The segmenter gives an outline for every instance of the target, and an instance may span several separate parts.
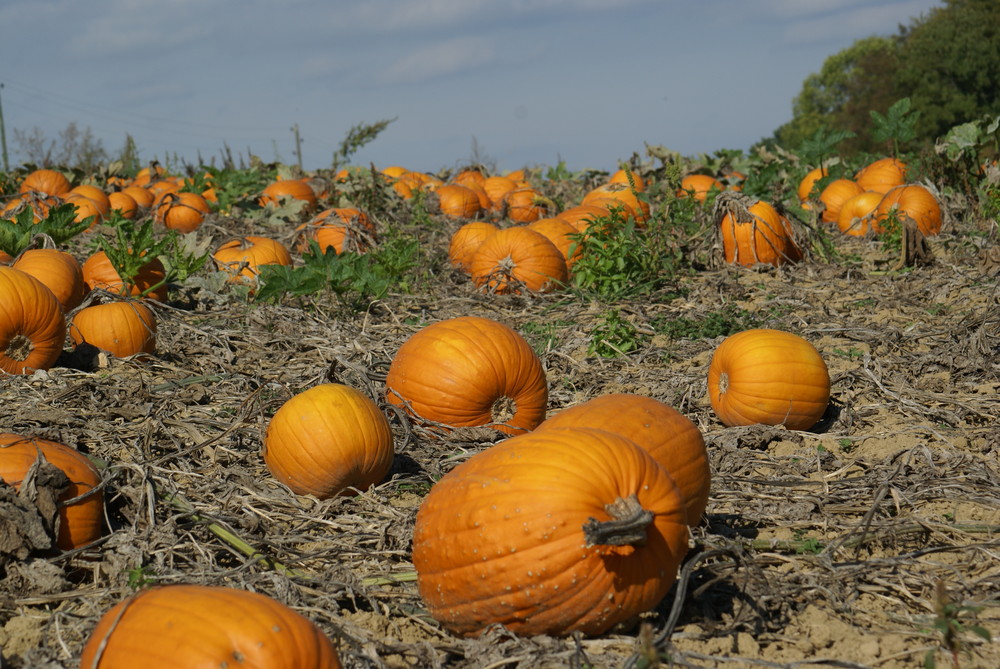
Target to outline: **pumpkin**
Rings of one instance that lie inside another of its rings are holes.
[[[36,192],[48,196],[62,196],[70,191],[71,185],[66,176],[60,172],[49,169],[37,169],[25,176],[19,187],[19,192],[24,193],[29,192]]]
[[[66,331],[62,307],[55,295],[41,282],[31,275],[9,266],[0,266],[0,360],[0,371],[10,374],[30,374],[39,369],[49,369],[56,361],[61,353]]]
[[[500,230],[486,238],[476,251],[469,264],[469,273],[476,286],[498,294],[521,293],[521,287],[533,292],[550,292],[562,286],[569,279],[566,261],[558,249],[544,235],[524,227],[514,227]]]
[[[608,183],[620,183],[625,185],[632,185],[636,190],[641,192],[646,189],[646,183],[642,176],[633,170],[627,170],[624,168],[620,168],[609,177]],[[630,183],[631,176],[631,184]]]
[[[935,196],[926,187],[916,184],[895,187],[886,193],[879,203],[874,213],[875,225],[882,227],[890,215],[894,212],[901,218],[908,218],[913,221],[924,236],[932,236],[940,233],[942,225],[942,214],[940,206]]]
[[[461,170],[450,180],[454,183],[466,186],[475,185],[481,187],[487,178],[480,169],[471,167]]]
[[[390,403],[402,407],[419,421],[437,423],[453,427],[489,426],[507,434],[519,434],[534,429],[545,417],[548,396],[545,372],[538,357],[521,335],[502,323],[482,317],[466,316],[437,322],[416,332],[401,345],[391,363],[386,378],[386,397]]]
[[[905,183],[907,176],[907,164],[895,158],[884,158],[875,161],[864,167],[855,174],[854,181],[865,191],[874,191],[884,194],[890,190]]]
[[[453,267],[468,271],[475,253],[486,239],[495,233],[500,229],[495,225],[485,221],[472,221],[461,226],[451,237],[449,247],[449,261]]]
[[[272,475],[300,495],[311,494],[322,499],[366,489],[380,482],[389,471],[393,458],[393,438],[388,421],[372,400],[354,388],[340,384],[328,383],[313,387],[292,397],[279,408],[269,422],[264,439],[264,459]]]
[[[437,206],[444,215],[453,218],[465,219],[475,217],[481,210],[480,199],[476,192],[467,186],[456,184],[446,184],[437,188],[434,193]]]
[[[122,191],[115,191],[108,194],[110,210],[117,213],[124,218],[131,220],[135,218],[138,212],[139,206],[135,199],[129,194]]]
[[[836,223],[838,219],[840,210],[844,203],[852,197],[866,191],[854,181],[847,179],[836,179],[828,184],[820,194],[819,200],[823,207],[821,220],[827,223]]]
[[[326,248],[333,248],[335,253],[339,254],[345,251],[361,253],[372,247],[377,240],[375,227],[365,212],[355,208],[326,208],[308,222],[296,228],[297,236],[296,247],[299,253],[304,253],[309,247],[309,240],[315,241],[325,253]]]
[[[160,258],[154,258],[140,267],[136,275],[131,278],[131,289],[127,290],[124,282],[104,251],[97,251],[85,260],[82,266],[82,271],[86,290],[102,289],[117,294],[137,296],[142,295],[161,302],[166,301],[168,294],[168,287],[165,281],[167,272]]]
[[[74,205],[75,209],[75,222],[81,222],[89,218],[93,219],[89,230],[104,220],[106,216],[110,211],[110,201],[106,211],[94,200],[78,193],[71,192],[65,196],[64,202]]]
[[[59,495],[58,524],[56,535],[56,545],[63,550],[69,550],[85,546],[101,537],[104,512],[103,493],[99,487],[101,480],[100,474],[86,456],[63,444],[54,441],[3,432],[0,436],[0,480],[18,490],[31,467],[40,456],[63,472],[69,480],[69,486]],[[71,503],[67,502],[78,497],[82,498]]]
[[[159,199],[164,195],[168,193],[179,192],[183,186],[183,179],[176,177],[167,177],[152,182],[146,186],[153,196],[155,201]]]
[[[493,209],[498,210],[502,208],[507,193],[517,188],[517,183],[513,180],[505,176],[491,176],[486,178],[481,185],[489,198]]]
[[[809,201],[817,182],[828,175],[828,170],[824,167],[818,167],[809,171],[800,181],[797,190],[797,195],[800,203],[806,203]]]
[[[579,205],[567,209],[557,215],[557,217],[573,225],[579,233],[585,232],[591,223],[598,218],[604,218],[610,216],[610,210],[602,205],[589,204],[585,205]]]
[[[281,243],[269,238],[257,236],[246,236],[223,243],[212,256],[219,270],[228,273],[230,282],[256,282],[260,266],[269,264],[292,265],[291,254]]]
[[[830,397],[830,380],[827,367],[822,357],[812,344],[798,335],[773,329],[753,329],[731,335],[716,348],[709,367],[708,388],[710,403],[722,423],[729,427],[754,424],[783,425],[792,430],[806,430],[814,426],[826,411]]]
[[[381,169],[381,173],[394,180],[410,172],[407,168],[398,165],[394,165]]]
[[[131,184],[142,187],[147,186],[166,175],[166,171],[163,166],[153,162],[149,166],[141,168],[133,179]]]
[[[11,266],[36,278],[50,290],[62,306],[64,312],[69,312],[81,303],[85,293],[85,289],[81,265],[73,255],[62,250],[46,248],[24,250]]]
[[[139,667],[143,669],[245,667],[260,669],[338,669],[342,666],[331,642],[315,624],[289,607],[266,595],[227,587],[181,584],[146,588],[110,608],[98,621],[82,651],[80,667],[88,669],[123,669]]]
[[[602,204],[606,206],[609,199],[625,206],[630,216],[640,223],[646,221],[650,215],[650,206],[644,196],[640,197],[638,192],[627,184],[617,183],[607,183],[596,187],[587,192],[582,199],[581,204]]]
[[[532,187],[523,187],[510,190],[504,197],[503,204],[507,217],[518,223],[529,223],[548,216],[555,208],[555,204],[548,198],[542,195]]]
[[[688,528],[681,493],[665,470],[643,449],[622,436],[595,428],[553,428],[513,437],[476,454],[441,478],[431,489],[418,510],[413,537],[412,561],[417,572],[419,592],[430,614],[449,631],[460,636],[476,636],[490,625],[501,624],[519,635],[596,635],[657,605],[669,590],[688,547]]]
[[[81,184],[71,189],[66,196],[68,199],[76,195],[82,196],[94,202],[102,218],[108,216],[110,212],[110,201],[108,195],[100,188],[91,184]]]
[[[582,249],[578,238],[579,233],[575,227],[564,219],[557,217],[540,219],[528,225],[529,229],[539,232],[555,245],[566,262],[568,270],[572,269],[572,265],[582,256]]]
[[[395,180],[392,184],[393,189],[405,199],[409,199],[413,197],[415,191],[424,191],[428,192],[433,191],[439,186],[444,184],[441,180],[426,173],[409,171],[403,174]]]
[[[155,220],[169,229],[177,230],[182,233],[190,233],[199,228],[210,210],[207,200],[202,195],[192,192],[174,192],[165,194],[156,201],[155,208]]]
[[[723,191],[725,188],[724,184],[713,176],[704,174],[689,174],[682,178],[679,188],[677,189],[676,196],[680,198],[687,197],[692,197],[699,202],[704,202],[709,194],[712,190],[719,192]]]
[[[775,210],[773,206],[763,200],[754,200],[735,191],[726,191],[717,197],[715,207],[715,220],[720,229],[723,243],[724,258],[727,263],[749,266],[761,263],[777,266],[801,260],[801,252],[795,241],[789,221]]]
[[[556,427],[580,427],[601,429],[629,439],[649,453],[666,471],[677,485],[684,500],[688,525],[698,525],[706,507],[710,490],[711,473],[706,446],[701,432],[693,422],[675,409],[653,398],[634,394],[607,394],[559,411],[540,424],[536,431]]]
[[[151,191],[146,188],[138,186],[133,185],[123,188],[121,192],[132,197],[139,207],[147,209],[153,205],[155,197]]]
[[[845,234],[853,236],[864,236],[873,227],[872,215],[883,196],[875,191],[866,191],[853,196],[843,203],[840,209],[837,220],[838,229]],[[876,224],[873,231],[878,232],[881,231]]]
[[[157,326],[155,317],[151,309],[140,301],[132,300],[124,300],[87,306],[72,315],[68,330],[74,347],[85,343],[108,352],[117,357],[122,358],[142,353],[152,354],[155,349]]]
[[[58,205],[62,201],[56,196],[48,196],[38,192],[30,191],[18,196],[11,198],[0,211],[0,217],[5,218],[12,219],[20,213],[24,208],[28,207],[32,209],[34,222],[38,222],[47,216],[51,207]]]
[[[311,186],[301,180],[293,179],[273,181],[265,187],[258,201],[261,206],[277,206],[283,198],[300,200],[306,202],[305,211],[311,211],[316,207],[317,201],[316,193]]]

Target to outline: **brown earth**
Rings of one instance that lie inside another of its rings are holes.
[[[68,554],[0,555],[0,667],[35,668],[77,667],[82,646],[100,615],[143,583],[213,582],[263,592],[301,611],[335,639],[347,667],[646,667],[659,649],[679,667],[920,667],[930,650],[942,668],[953,663],[935,626],[935,592],[960,605],[957,667],[1000,668],[1000,647],[967,629],[978,624],[1000,639],[1000,301],[997,269],[983,260],[996,241],[945,234],[930,241],[933,263],[896,272],[879,241],[836,237],[837,262],[806,261],[788,269],[703,269],[678,281],[677,289],[613,305],[635,329],[639,347],[624,357],[604,358],[587,351],[608,306],[559,295],[490,297],[476,292],[463,274],[442,268],[447,225],[428,236],[433,278],[416,295],[392,295],[360,314],[348,315],[329,294],[276,306],[253,304],[208,274],[193,278],[156,309],[160,327],[156,357],[148,361],[69,357],[47,372],[0,379],[0,430],[62,440],[104,463],[109,529],[96,545]],[[462,314],[486,315],[520,330],[542,355],[550,385],[549,413],[601,394],[621,391],[649,395],[675,407],[694,421],[707,437],[713,469],[712,497],[677,588],[657,609],[615,632],[594,639],[520,638],[498,628],[477,639],[458,639],[443,631],[423,610],[408,558],[414,515],[432,481],[495,439],[490,432],[467,430],[436,439],[393,416],[397,457],[389,478],[360,496],[323,501],[294,495],[270,477],[259,453],[267,418],[290,396],[321,381],[338,379],[380,399],[385,369],[399,345],[422,325]],[[706,400],[706,374],[713,350],[724,337],[693,332],[722,313],[745,327],[775,327],[799,334],[815,344],[830,368],[834,398],[825,418],[811,431],[795,432],[779,427],[724,428]],[[252,560],[213,533],[211,523],[228,529],[267,557]],[[689,324],[693,337],[666,325]]]

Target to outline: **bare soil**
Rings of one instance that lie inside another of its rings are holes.
[[[346,667],[650,667],[658,649],[680,667],[920,667],[931,650],[940,667],[953,666],[934,616],[941,592],[960,606],[957,667],[1000,668],[1000,647],[967,629],[978,624],[1000,639],[1000,306],[995,231],[975,242],[951,231],[930,240],[931,262],[899,271],[878,240],[835,237],[839,261],[806,260],[790,268],[705,268],[679,280],[675,289],[612,305],[637,329],[639,348],[619,358],[590,354],[591,334],[610,306],[553,294],[542,296],[488,296],[443,263],[449,222],[426,237],[434,277],[414,294],[391,295],[362,313],[346,313],[329,293],[279,306],[255,304],[210,276],[193,277],[158,307],[158,353],[147,361],[69,355],[48,372],[0,379],[0,429],[67,442],[104,464],[107,528],[101,541],[76,552],[0,556],[0,666],[21,669],[76,667],[86,638],[103,612],[145,583],[213,583],[259,591],[284,602],[315,621],[336,642]],[[692,531],[691,550],[675,590],[653,611],[601,638],[520,638],[498,627],[475,639],[458,639],[443,631],[422,607],[409,557],[414,515],[433,480],[498,438],[489,430],[464,430],[433,438],[389,410],[397,443],[394,468],[385,482],[360,495],[323,501],[294,495],[270,476],[261,457],[261,438],[270,415],[293,394],[329,379],[350,384],[382,401],[384,372],[401,342],[423,325],[458,315],[490,316],[522,332],[539,351],[550,381],[550,413],[607,392],[640,393],[664,401],[691,418],[707,437],[713,470],[712,493],[704,522]],[[662,324],[682,319],[701,324],[726,308],[743,315],[746,327],[774,327],[797,333],[816,345],[831,370],[833,398],[826,417],[809,432],[770,427],[727,428],[717,420],[706,397],[707,367],[721,337],[667,335]],[[212,530],[227,529],[259,552],[248,558]],[[207,225],[201,233],[221,236],[232,221]]]

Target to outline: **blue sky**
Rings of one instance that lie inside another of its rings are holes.
[[[435,171],[467,162],[477,152],[503,170],[565,162],[569,169],[610,169],[647,145],[662,145],[686,155],[747,148],[790,118],[792,101],[806,76],[819,70],[825,58],[865,36],[894,34],[900,25],[943,3],[939,0],[715,0],[682,3],[670,0],[5,0],[0,7],[0,84],[11,163],[20,162],[12,131],[39,128],[52,140],[71,122],[91,129],[109,151],[119,151],[128,132],[136,139],[142,160],[177,154],[191,160],[217,158],[225,144],[238,156],[252,152],[267,161],[295,162],[293,124],[299,124],[305,169],[328,168],[339,142],[354,124],[392,118],[398,119],[353,158],[354,163]]]

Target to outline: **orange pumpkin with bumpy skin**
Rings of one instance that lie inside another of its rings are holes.
[[[51,291],[35,277],[9,266],[0,266],[0,374],[30,374],[39,369],[49,369],[56,361],[61,353],[66,331],[62,307]]]
[[[73,314],[68,328],[71,339],[75,346],[85,343],[108,352],[117,357],[122,358],[142,353],[153,353],[155,349],[157,326],[155,316],[147,305],[134,299],[87,306]]]
[[[469,264],[469,272],[475,285],[498,294],[520,293],[521,287],[533,292],[551,292],[563,286],[568,278],[568,268],[563,255],[544,235],[524,227],[514,227],[501,230],[486,238],[476,251]]]
[[[689,419],[673,408],[653,398],[634,394],[607,394],[559,411],[540,424],[536,431],[556,427],[581,427],[601,429],[630,439],[650,454],[667,472],[678,486],[684,500],[689,526],[697,525],[706,508],[710,490],[711,473],[705,441],[698,427]]]
[[[56,249],[39,248],[41,249],[28,249],[21,253],[12,266],[35,277],[50,289],[62,306],[64,312],[69,312],[82,302],[85,291],[82,268],[80,264],[72,254]]]
[[[794,239],[790,223],[768,203],[760,200],[754,200],[735,191],[726,191],[716,198],[715,219],[720,227],[726,263],[750,266],[761,263],[777,266],[795,262],[801,259],[801,252]]]
[[[3,432],[0,436],[0,479],[18,490],[29,470],[40,456],[65,473],[70,484],[59,497],[60,507],[58,511],[59,521],[55,544],[64,551],[85,546],[101,537],[104,512],[103,495],[99,487],[101,480],[100,474],[86,456],[63,444],[54,441]],[[65,502],[84,495],[88,495],[70,504]]]
[[[545,373],[538,357],[521,335],[502,323],[481,317],[465,316],[438,322],[421,329],[404,342],[392,360],[386,379],[386,398],[390,403],[403,407],[417,419],[452,427],[489,426],[507,434],[518,434],[532,430],[545,418],[548,394]]]
[[[773,329],[753,329],[731,335],[716,348],[709,367],[708,386],[710,402],[720,420],[729,427],[754,424],[783,425],[792,430],[806,430],[814,426],[826,411],[830,397],[830,380],[827,367],[822,357],[812,344],[798,335]]]
[[[289,607],[266,595],[227,587],[200,585],[167,585],[146,588],[112,607],[100,618],[83,649],[79,667],[90,669],[157,669],[243,667],[266,669],[340,669],[341,665],[334,646],[315,624]]]
[[[340,384],[328,383],[315,386],[292,397],[279,408],[269,422],[264,440],[264,459],[272,475],[300,495],[311,494],[322,499],[366,489],[380,482],[390,470],[394,453],[392,435],[388,421],[371,399],[354,388]]]
[[[679,565],[688,550],[688,529],[682,495],[669,475],[646,451],[624,437],[599,429],[555,427],[508,439],[478,453],[442,477],[429,491],[417,513],[411,558],[417,572],[419,592],[430,614],[454,635],[475,636],[491,625],[501,624],[518,635],[597,635],[659,604],[674,583]]]

